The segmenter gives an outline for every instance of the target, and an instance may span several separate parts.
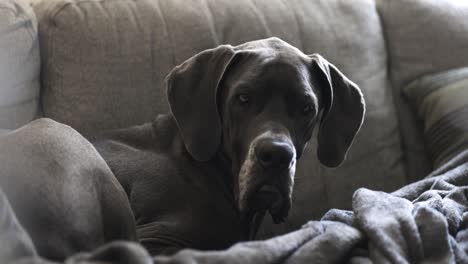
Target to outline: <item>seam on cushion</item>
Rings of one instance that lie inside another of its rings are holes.
[[[398,132],[399,132],[400,149],[402,153],[403,162],[406,182],[411,182],[415,176],[410,175],[410,167],[414,167],[414,165],[408,165],[410,161],[408,159],[410,155],[409,152],[410,148],[407,146],[407,142],[408,138],[402,127],[403,124],[402,119],[402,110],[396,103],[402,104],[401,95],[401,87],[397,87],[395,82],[392,70],[392,60],[393,54],[389,47],[389,39],[387,27],[384,17],[381,10],[382,5],[390,4],[385,1],[381,1],[377,0],[374,3],[374,9],[378,17],[385,52],[386,62],[385,62],[387,78],[386,77],[386,82],[391,90],[392,98],[392,103],[397,119]],[[424,151],[427,158],[427,151],[424,145]]]
[[[13,9],[9,7],[3,6],[1,8],[0,6],[0,10],[2,10],[10,12],[14,15],[17,16],[17,14],[16,10]]]
[[[33,41],[37,40],[38,34],[37,24],[36,23],[36,27],[34,27],[32,19],[25,15],[23,15],[23,18],[27,20],[28,26],[28,32],[30,36],[32,41],[35,42]]]
[[[37,29],[36,32],[34,31],[35,27],[34,27],[32,19],[20,5],[16,2],[12,3],[15,5],[16,9],[13,9],[9,7],[5,7],[1,9],[11,12],[15,17],[16,19],[14,20],[22,19],[22,21],[20,22],[27,24],[26,28],[27,28],[28,33],[33,41],[37,35]],[[32,14],[34,15],[34,11]]]
[[[53,54],[50,54],[49,50],[55,50],[53,47],[55,42],[54,35],[57,35],[53,32],[59,30],[55,21],[57,16],[69,7],[73,5],[78,6],[89,3],[118,2],[126,2],[129,0],[75,0],[74,2],[68,1],[52,8],[52,10],[46,10],[41,17],[47,18],[47,23],[53,25],[53,27],[49,26],[46,29],[45,34],[47,37],[45,41],[47,47],[41,47],[41,54],[48,54],[47,64],[41,60],[40,78],[41,82],[40,95],[40,110],[44,116],[52,116],[57,110],[49,106],[47,111],[44,106],[47,105],[44,101],[46,97],[52,98],[57,96],[57,92],[51,93],[50,88],[56,77],[51,77],[50,73],[53,69],[54,65],[49,62],[55,61]],[[155,11],[160,15],[162,20],[164,29],[170,46],[174,47],[173,41],[162,9],[160,1],[155,1],[158,10]],[[176,65],[177,61],[173,49],[172,52],[172,65]],[[49,73],[46,78],[43,72],[49,72]]]
[[[170,32],[168,24],[164,14],[163,8],[160,0],[155,0],[154,3],[156,3],[157,8],[156,12],[160,15],[162,21],[165,32],[167,35],[168,41],[171,47],[174,47],[174,43],[171,35]],[[78,6],[83,4],[92,3],[99,3],[101,4],[105,2],[107,3],[112,2],[133,2],[135,3],[139,1],[137,0],[75,0],[74,4]],[[174,52],[172,48],[172,53],[173,65],[176,65],[177,61],[177,60]],[[57,13],[63,9],[68,5],[72,4],[71,2],[67,2],[62,6],[61,10],[57,11]]]
[[[157,44],[156,46],[156,44],[158,35],[156,35],[156,27],[152,27],[150,26],[148,31],[150,35],[149,36],[149,51],[151,58],[151,71],[158,69],[156,59],[156,54],[155,56]],[[152,83],[156,84],[157,83],[157,78],[158,72],[160,73],[164,78],[166,74],[164,73],[160,70],[160,71],[155,71],[155,72],[151,74],[151,79]],[[161,88],[160,86],[160,90],[166,92],[164,91],[165,85],[164,81],[163,79],[162,86]],[[156,14],[157,12],[156,7],[152,4],[151,8]],[[140,10],[140,6],[136,5],[135,6],[136,10]],[[155,103],[158,100],[157,95],[156,95],[154,99]],[[143,30],[144,26],[142,26]],[[144,22],[141,23],[144,24]]]
[[[105,22],[104,21],[103,25],[108,32],[112,37],[118,44],[114,45],[115,50],[120,57],[122,52],[121,43],[121,34],[118,34],[118,26],[116,21],[112,15],[116,13],[106,6],[107,2],[103,1],[99,1],[99,5],[97,5],[95,9],[97,13],[101,15]],[[87,16],[82,8],[79,12],[80,19],[86,21],[86,27],[93,26],[87,23]],[[97,41],[101,47],[105,47],[103,39],[99,38]],[[113,103],[108,105],[112,105],[111,108],[115,106]],[[99,89],[99,93],[101,93],[103,89]],[[110,20],[113,23],[109,23]],[[82,57],[80,54],[80,60]],[[107,53],[107,51],[105,52],[102,53]],[[130,9],[132,8],[127,8]]]
[[[272,36],[272,33],[266,22],[265,18],[263,13],[260,12],[258,6],[256,5],[254,0],[249,0],[250,4],[253,8],[253,10],[258,17],[264,29],[267,36]]]
[[[341,57],[342,55],[340,52],[349,48],[347,41],[337,41],[337,49],[336,54]],[[333,32],[333,36],[335,39],[339,36],[341,35],[337,28],[337,23],[332,23],[328,24],[330,25],[329,29]],[[323,9],[327,11],[327,16],[331,17],[330,16],[331,13],[333,16],[333,12],[329,11],[332,10],[332,7],[326,5],[325,4]],[[338,4],[338,7],[342,10],[343,8],[344,7],[339,4],[344,3],[350,5],[350,2],[344,1],[340,1],[342,2]],[[347,15],[346,12],[345,15]],[[345,39],[348,40],[350,39]]]
[[[144,33],[144,28],[145,28],[142,24],[138,14],[142,13],[140,11],[140,9],[138,3],[136,3],[140,1],[131,1],[132,4],[128,6],[130,6],[129,10],[132,15],[131,20],[132,18],[133,22],[137,27],[139,31]],[[149,27],[152,28],[154,27]],[[150,37],[152,37],[151,35]],[[153,47],[155,47],[154,45]]]
[[[98,3],[102,5],[102,4],[112,2],[133,2],[135,3],[139,1],[137,0],[62,0],[67,2],[62,4],[62,6],[58,7],[58,10],[55,10],[55,12],[54,16],[65,8],[70,5],[74,5],[79,6],[83,4],[94,3]],[[46,1],[48,0],[44,0]]]
[[[32,10],[29,13],[21,6],[18,3],[14,2],[16,9],[14,9],[7,7],[4,10],[12,12],[12,13],[16,18],[21,19],[21,23],[24,23],[28,33],[31,39],[31,44],[28,50],[29,57],[32,57],[35,49],[37,50],[39,65],[41,62],[39,42],[37,18]],[[35,78],[40,79],[40,68],[34,67],[33,71],[35,72]],[[37,87],[33,82],[33,88],[39,88],[39,91],[36,89],[36,94],[35,99],[38,99],[41,87]],[[35,20],[36,26],[33,25]],[[16,102],[19,103],[24,103],[22,102]],[[32,100],[35,98],[31,99]]]
[[[62,3],[62,4],[63,5],[55,7],[56,8],[55,10],[51,10],[47,16],[50,19],[55,19],[51,22],[54,22],[54,26],[56,26],[55,20],[59,13],[61,13],[63,10],[71,5],[71,2]]]
[[[19,15],[17,11],[17,10],[14,9],[10,7],[4,6],[2,7],[0,7],[0,9],[5,11],[9,12],[16,17],[20,16]],[[16,7],[17,4],[18,3],[14,3]]]
[[[296,25],[297,31],[299,34],[299,41],[301,46],[300,49],[301,51],[305,52],[304,49],[303,33],[304,33],[301,26],[299,24],[298,16],[295,8],[291,7],[292,11],[292,12],[294,19]],[[283,6],[288,7],[284,0],[280,0],[283,5]],[[290,0],[285,0],[288,1]],[[294,6],[296,6],[295,4]]]
[[[167,21],[164,14],[160,0],[156,0],[155,3],[156,1],[163,24],[165,30],[167,34],[167,38],[171,48],[171,53],[173,61],[172,65],[175,66],[176,66],[177,62],[176,56],[174,50],[174,42],[171,35],[169,30]]]
[[[148,37],[149,43],[149,51],[151,64],[150,67],[151,71],[158,68],[156,65],[155,55],[156,49],[153,47],[157,47],[156,42],[156,40],[155,40],[157,36],[155,32],[156,27],[150,26],[149,27],[148,31],[149,35]],[[157,72],[160,72],[161,76],[165,74],[161,71],[155,71],[150,75],[151,77],[151,81],[156,87],[157,79]],[[140,13],[141,7],[141,5],[139,5],[135,4],[135,12],[136,12]],[[140,27],[141,27],[142,31],[144,31],[145,26],[142,25],[146,23],[138,21]],[[150,8],[156,13],[158,13],[155,6],[151,4],[151,6],[146,8]],[[160,88],[162,91],[165,87],[164,86],[164,81],[163,84]],[[154,98],[155,103],[156,102],[158,98]],[[154,111],[154,108],[151,110]],[[135,16],[138,14],[134,14]]]
[[[388,33],[386,29],[387,25],[385,25],[385,20],[384,22],[383,16],[380,10],[378,2],[381,2],[378,0],[374,3],[374,9],[376,12],[378,17],[379,23],[381,30],[384,47],[386,58],[386,67],[387,79],[391,85],[390,89],[395,90],[401,90],[398,88],[394,87],[395,85],[394,83],[391,69],[392,65],[392,60],[391,62],[392,55],[390,50],[388,46],[389,39],[388,37]],[[394,103],[395,107],[396,107],[395,101]]]
[[[39,98],[39,109],[45,117],[49,116],[46,111],[44,106],[47,105],[44,103],[45,97],[45,91],[48,91],[48,97],[56,97],[50,90],[51,84],[54,80],[53,75],[51,79],[51,71],[53,72],[54,66],[55,65],[51,65],[51,61],[55,61],[54,57],[54,53],[51,54],[50,50],[55,50],[55,40],[53,36],[59,31],[56,21],[57,16],[66,8],[70,6],[72,2],[65,2],[51,10],[46,11],[42,16],[48,19],[44,22],[50,25],[46,27],[45,37],[46,36],[45,42],[47,43],[46,47],[41,47],[41,43],[39,43],[40,47],[41,64],[40,71],[40,80],[41,84]],[[54,111],[56,107],[50,107],[49,105],[48,110],[52,111],[52,117]],[[46,56],[47,60],[42,61],[42,56]],[[48,71],[47,78],[43,75]]]
[[[204,3],[208,12],[208,19],[210,24],[209,26],[214,38],[216,46],[220,45],[221,43],[221,42],[217,34],[216,26],[216,22],[215,24],[213,13],[208,0],[204,0]]]

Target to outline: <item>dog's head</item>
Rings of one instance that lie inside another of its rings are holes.
[[[317,155],[322,164],[331,167],[336,167],[342,163],[351,144],[363,121],[365,109],[363,97],[358,87],[348,79],[335,67],[318,54],[306,55],[296,48],[277,38],[272,38],[245,43],[236,47],[225,45],[199,53],[174,69],[167,78],[168,98],[172,113],[177,123],[186,148],[193,158],[200,161],[208,161],[220,152],[230,160],[232,173],[234,177],[234,193],[238,209],[245,220],[249,224],[257,211],[269,211],[275,222],[283,221],[290,209],[296,162],[312,135],[314,127],[319,123]]]

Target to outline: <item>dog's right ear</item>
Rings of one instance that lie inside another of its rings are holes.
[[[324,110],[318,134],[318,144],[317,151],[318,157],[321,163],[329,167],[337,167],[342,163],[356,135],[363,124],[365,112],[365,103],[363,95],[358,86],[351,81],[332,64],[318,54],[313,54],[309,56],[313,62],[313,68],[323,88],[322,102]]]
[[[235,55],[235,51],[231,45],[221,45],[216,48],[203,51],[192,57],[173,69],[166,78],[168,100],[171,111],[176,121],[183,140],[187,150],[193,158],[199,161],[207,161],[215,154],[221,141],[222,128],[216,100],[219,85],[228,66]]]

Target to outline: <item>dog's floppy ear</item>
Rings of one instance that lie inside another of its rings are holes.
[[[363,122],[365,113],[365,105],[364,98],[358,86],[351,81],[338,70],[334,65],[330,63],[318,54],[311,54],[313,71],[321,86],[323,86],[322,93],[322,98],[323,112],[320,126],[318,134],[318,141],[317,154],[320,162],[328,167],[337,167],[343,162],[356,134],[359,130]]]
[[[228,45],[221,45],[216,48],[203,51],[192,57],[173,69],[166,78],[168,99],[171,111],[176,121],[187,151],[191,154],[194,159],[201,161],[206,161],[210,159],[218,149],[221,139],[222,128],[216,101],[218,86],[230,62],[234,56],[235,52],[232,46]]]

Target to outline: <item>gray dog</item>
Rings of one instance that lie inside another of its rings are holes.
[[[152,254],[171,253],[185,247],[201,249],[222,249],[238,241],[253,237],[265,213],[269,212],[276,223],[286,218],[290,209],[296,162],[311,137],[315,125],[319,124],[317,156],[323,165],[336,167],[343,161],[350,146],[363,121],[365,109],[363,97],[358,87],[344,76],[338,69],[319,55],[306,55],[280,39],[270,38],[236,46],[224,45],[199,53],[175,68],[167,77],[167,92],[171,113],[158,116],[154,122],[130,128],[110,131],[89,139],[92,144],[71,128],[47,119],[40,119],[0,139],[0,172],[2,187],[20,221],[28,232],[41,256],[59,261],[76,252],[92,249],[108,241],[122,239],[140,241]]]

